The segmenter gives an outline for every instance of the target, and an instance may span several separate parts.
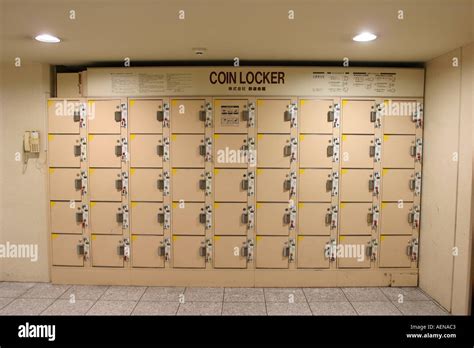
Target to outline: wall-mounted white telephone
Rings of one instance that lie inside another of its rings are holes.
[[[27,153],[39,153],[40,151],[39,135],[39,131],[25,131],[24,136],[23,142],[24,146],[24,152]]]

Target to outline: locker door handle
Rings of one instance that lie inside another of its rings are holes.
[[[158,181],[157,179],[157,188],[160,190],[164,190],[164,181],[163,179],[159,179]]]
[[[328,111],[327,116],[327,122],[333,122],[334,120],[334,112],[335,111],[332,110]]]
[[[116,216],[116,222],[119,223],[123,223],[124,221],[124,214],[122,213],[117,213]]]
[[[372,122],[372,123],[376,122],[377,116],[377,112],[375,111],[371,111],[370,116],[370,122]]]
[[[77,157],[81,156],[81,145],[75,145],[74,148],[74,156]]]
[[[411,179],[409,182],[409,186],[410,190],[414,191],[416,186],[416,182],[415,179]]]
[[[162,157],[164,154],[164,145],[157,145],[157,155]]]
[[[201,179],[200,181],[199,179],[199,188],[202,190],[206,190],[206,181],[205,179]]]
[[[165,256],[166,252],[165,250],[165,246],[161,246],[159,247],[158,248],[158,256]]]
[[[125,246],[123,245],[121,245],[117,247],[117,251],[119,256],[124,256],[125,254]]]
[[[367,216],[367,223],[372,224],[374,220],[374,217],[372,213],[368,213]]]
[[[75,122],[80,122],[81,117],[80,116],[80,112],[78,111],[74,111],[73,120]]]
[[[285,157],[287,157],[291,156],[291,145],[288,145],[284,146],[284,148],[283,153]]]
[[[115,181],[115,186],[117,190],[122,190],[123,188],[123,183],[121,179],[119,179]]]
[[[284,186],[284,190],[287,191],[291,190],[291,181],[289,180],[285,180],[283,186]]]
[[[206,222],[206,215],[205,213],[201,213],[200,215],[199,213],[199,221],[201,224],[205,224]]]
[[[165,217],[164,213],[158,213],[157,215],[157,219],[158,223],[162,224],[164,223]]]
[[[417,156],[416,155],[416,146],[410,146],[410,155],[413,157]]]
[[[408,216],[408,222],[411,224],[413,224],[414,220],[414,215],[413,213],[409,213]]]
[[[330,225],[332,220],[332,213],[327,213],[325,216],[325,223],[326,225]]]
[[[85,246],[83,244],[79,244],[78,246],[77,244],[77,254],[80,255],[85,255]]]
[[[290,255],[290,247],[284,247],[283,250],[283,257],[289,257]]]
[[[206,257],[207,253],[206,247],[205,246],[201,246],[199,249],[199,256],[204,257]]]
[[[82,179],[75,179],[75,189],[77,190],[81,190],[82,188]]]
[[[122,120],[122,112],[120,111],[115,111],[114,118],[116,122],[121,122]]]
[[[199,154],[202,156],[206,156],[206,146],[204,145],[199,145]]]
[[[164,118],[164,111],[162,110],[158,111],[157,112],[157,121],[162,122],[163,122]]]
[[[375,157],[375,146],[370,146],[369,149],[369,156],[371,157]]]
[[[242,113],[242,120],[244,121],[248,121],[249,119],[249,114],[250,114],[249,110],[243,110]]]
[[[291,121],[291,112],[288,110],[287,109],[284,113],[284,121],[288,122]]]
[[[330,180],[327,180],[326,183],[326,191],[332,191],[332,182],[334,181]]]
[[[84,219],[83,218],[83,213],[81,212],[77,212],[76,215],[76,222],[78,223],[82,223]]]
[[[283,217],[283,223],[287,225],[290,224],[291,220],[290,214],[288,213],[286,214],[284,214]]]
[[[243,224],[247,224],[249,220],[248,214],[247,213],[243,213],[241,216],[241,221]]]
[[[368,185],[369,191],[374,191],[375,185],[375,184],[374,180],[369,180]]]
[[[121,145],[117,145],[116,147],[115,145],[115,154],[117,157],[122,156],[122,147]]]
[[[206,120],[206,111],[204,110],[200,110],[199,113],[199,120],[205,122]]]
[[[327,145],[327,157],[332,157],[334,154],[334,147],[333,145],[329,145],[328,147]]]
[[[247,179],[243,179],[241,182],[241,186],[242,190],[248,190],[249,186],[249,181]]]

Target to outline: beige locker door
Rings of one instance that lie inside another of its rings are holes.
[[[342,100],[342,132],[346,134],[374,134],[374,124],[371,120],[371,114],[372,108],[375,104],[375,100]]]
[[[382,174],[382,201],[397,201],[401,200],[406,201],[413,201],[414,195],[410,188],[410,180],[414,179],[414,169],[383,169]]]
[[[205,224],[200,222],[200,214],[205,213],[205,203],[193,203],[185,202],[180,208],[180,204],[176,202],[173,202],[172,207],[172,222],[171,226],[173,235],[205,235]]]
[[[285,181],[289,179],[289,169],[257,169],[256,174],[257,201],[280,202],[288,202],[290,193],[285,187]]]
[[[88,109],[90,110],[90,114],[88,120],[88,130],[90,134],[120,134],[121,123],[116,120],[116,112],[121,112],[121,102],[118,98],[114,100],[88,100]]]
[[[130,133],[140,133],[145,134],[162,133],[162,121],[158,121],[158,112],[163,112],[163,101],[154,99],[147,100],[135,99],[131,99],[129,102],[129,108],[128,112]]]
[[[200,118],[200,111],[204,111],[205,105],[206,103],[204,99],[193,100],[189,99],[172,99],[171,104],[171,111],[170,115],[171,119],[171,133],[204,133],[205,129],[204,127],[205,123]]]
[[[69,203],[71,202],[52,201],[51,200],[50,206],[51,232],[61,234],[82,234],[82,222],[77,222],[76,217],[77,213],[81,212],[81,202],[73,202],[74,204]]]
[[[328,146],[331,146],[332,135],[323,135],[301,134],[299,138],[299,148],[300,168],[332,168],[332,156],[327,156]]]
[[[331,191],[328,191],[326,186],[327,180],[331,179],[331,169],[300,169],[299,174],[299,200],[302,202],[306,202],[317,201],[322,202],[327,201],[331,201]]]
[[[160,243],[164,237],[157,236],[143,235],[132,235],[131,240],[131,252],[132,266],[139,268],[164,268],[164,257],[158,254],[158,250],[161,244]]]
[[[288,203],[256,203],[256,235],[282,235],[289,236],[289,224],[285,222],[285,216],[288,212]]]
[[[298,204],[298,211],[297,215],[298,219],[298,235],[322,235],[326,236],[330,235],[330,224],[326,223],[326,216],[330,211],[331,207],[331,203],[302,203],[302,202]]]
[[[341,253],[337,255],[338,268],[370,268],[370,258],[366,255],[366,251],[370,241],[372,237],[368,236],[339,236],[338,252]]]
[[[172,256],[173,260],[173,268],[205,268],[205,257],[200,255],[200,251],[201,245],[204,241],[204,237],[200,236],[173,236],[172,240],[173,252]]]
[[[91,246],[92,266],[97,267],[123,267],[124,265],[123,256],[119,255],[119,251],[120,241],[124,238],[120,235],[95,235],[93,234],[91,238],[92,239]]]
[[[89,162],[89,167],[116,168],[121,168],[121,154],[117,153],[116,147],[121,145],[120,135],[89,135],[88,138]]]
[[[200,146],[204,144],[204,135],[179,135],[173,134],[171,137],[171,166],[179,168],[204,168],[205,165],[204,160],[204,156],[200,154]]]
[[[288,109],[288,107],[291,103],[291,99],[257,99],[257,133],[290,133],[290,121],[285,121],[285,113]]]
[[[412,120],[412,115],[416,110],[416,100],[387,100],[384,102],[385,106],[385,113],[383,119],[383,129],[385,134],[416,134],[416,124]]]
[[[121,169],[98,169],[91,168],[89,171],[89,192],[91,201],[122,201],[121,190],[117,186],[117,180],[121,180]]]
[[[200,189],[200,180],[205,180],[204,169],[172,169],[172,197],[173,201],[177,201],[181,200],[188,201],[205,201],[205,190]]]
[[[162,179],[162,169],[140,169],[132,168],[130,171],[130,195],[132,201],[154,201],[159,202],[163,201],[163,192],[159,188],[158,181]]]
[[[214,203],[214,208],[213,212],[214,220],[214,235],[246,235],[247,231],[247,225],[244,221],[242,217],[247,211],[247,203]]]
[[[284,256],[284,249],[288,241],[288,237],[272,236],[256,236],[256,268],[268,268],[283,269],[288,268],[288,257]]]
[[[214,236],[214,268],[240,268],[242,269],[247,267],[247,263],[246,256],[242,256],[242,248],[246,243],[246,236]]]
[[[81,189],[76,189],[75,180],[81,179],[80,169],[58,168],[49,168],[49,177],[50,199],[53,200],[70,200],[81,201]]]
[[[214,121],[215,133],[247,133],[248,122],[244,119],[244,111],[248,110],[248,100],[244,99],[239,100],[235,99],[216,99],[214,102]]]
[[[389,203],[383,202],[381,205],[380,223],[381,227],[381,234],[394,235],[412,235],[413,231],[413,228],[409,221],[408,217],[412,208],[413,208],[413,203],[403,202],[403,204],[395,203]]]
[[[411,267],[411,259],[407,253],[407,249],[410,244],[412,237],[410,236],[388,236],[382,235],[380,238],[379,263],[379,267],[396,267],[394,268],[403,267]]]
[[[80,147],[80,135],[56,135],[48,134],[48,147],[49,167],[80,167],[80,153],[76,157],[75,151],[75,147],[78,146]]]
[[[384,135],[383,139],[382,152],[382,164],[384,168],[415,168],[415,158],[411,154],[411,147],[415,145],[415,136],[407,135]]]
[[[369,136],[363,135],[343,135],[341,138],[341,149],[342,149],[340,157],[341,163],[341,168],[374,168],[374,158],[370,156],[370,147],[374,145],[374,136],[370,135]]]
[[[217,202],[247,202],[247,190],[243,190],[242,182],[247,179],[247,169],[214,169],[214,185],[215,189],[214,196],[214,200]]]
[[[131,202],[130,216],[131,218],[131,234],[150,235],[163,235],[163,223],[159,223],[158,214],[163,213],[163,207],[162,203],[140,202]]]
[[[74,117],[74,112],[79,110],[79,106],[80,102],[77,100],[48,100],[47,104],[48,106],[48,128],[49,133],[75,134],[79,134],[80,131],[79,126],[79,121],[75,122]]]
[[[164,165],[162,161],[163,157],[159,155],[158,150],[158,146],[162,145],[162,135],[131,134],[129,146],[130,146],[130,166],[137,168],[160,168]]]
[[[340,219],[339,222],[340,227],[339,230],[339,235],[371,235],[372,230],[371,223],[368,222],[368,215],[371,211],[372,203],[340,203],[339,215]]]
[[[340,201],[345,202],[355,201],[356,202],[372,202],[373,194],[369,189],[369,181],[373,179],[373,170],[367,169],[342,169],[339,181],[340,193]]]
[[[117,216],[121,211],[121,203],[117,202],[91,202],[90,205],[89,226],[92,234],[122,234],[122,224],[117,221]]]
[[[244,147],[247,143],[247,135],[233,134],[214,134],[214,162],[216,168],[247,168],[248,164],[248,161]]]
[[[303,99],[302,99],[300,102],[300,108],[298,113],[299,119],[299,123],[300,133],[321,133],[332,134],[333,129],[331,121],[328,121],[328,113],[331,109],[333,102],[332,100]]]
[[[82,240],[81,236],[76,235],[58,234],[51,234],[52,244],[52,266],[84,266],[84,260],[83,256],[78,254],[78,246],[81,240]]]
[[[329,241],[328,236],[303,236],[299,235],[297,239],[297,268],[329,268],[329,258],[326,258],[325,253],[325,249],[326,245]]]
[[[290,146],[290,139],[289,135],[262,134],[258,134],[257,139],[257,166],[263,168],[290,168],[290,156],[285,155],[285,147]]]

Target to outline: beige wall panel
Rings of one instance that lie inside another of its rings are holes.
[[[163,110],[163,101],[160,99],[139,100],[141,99],[129,99],[129,106],[128,114],[129,118],[129,129],[130,133],[153,134],[157,134],[162,133],[162,122],[158,121],[157,114]]]
[[[130,172],[130,195],[132,201],[154,201],[158,202],[163,200],[163,192],[159,189],[158,184],[158,180],[162,179],[162,169],[146,169],[132,168]]]
[[[298,236],[297,241],[297,268],[329,268],[329,259],[325,257],[325,245],[329,242],[329,238],[325,236]]]
[[[298,204],[298,210],[297,214],[298,222],[297,226],[299,235],[323,235],[328,236],[330,233],[330,224],[326,224],[326,215],[330,211],[331,207],[331,203],[302,203],[302,202]]]
[[[80,146],[80,139],[79,135],[56,135],[48,134],[48,144],[49,152],[48,156],[49,160],[49,167],[75,167],[79,168],[81,163],[80,160],[80,155],[76,156],[75,151],[75,146]]]
[[[51,237],[52,242],[51,243],[52,265],[57,266],[78,266],[82,267],[84,264],[84,260],[83,256],[78,254],[77,248],[79,243],[82,239],[81,236],[75,235],[56,234],[52,234]]]
[[[257,99],[257,133],[290,133],[290,122],[285,120],[285,112],[287,109],[288,105],[290,105],[291,101],[290,99]]]
[[[132,235],[131,240],[131,251],[132,265],[133,267],[154,268],[164,268],[164,257],[158,255],[158,249],[163,238],[159,236]]]
[[[205,109],[205,99],[171,99],[171,106],[170,114],[171,120],[171,133],[204,133],[204,122],[200,118],[200,111]]]
[[[300,168],[332,168],[332,156],[327,155],[328,146],[331,146],[332,135],[321,135],[305,134],[301,134],[299,138],[299,164]]]
[[[118,123],[115,118],[115,113],[121,111],[121,102],[119,98],[114,100],[88,100],[88,130],[90,134],[120,134],[121,125],[119,121]]]
[[[299,108],[299,127],[300,133],[321,133],[332,134],[332,122],[328,120],[328,112],[330,111],[333,104],[333,100],[304,99],[301,98]]]
[[[172,241],[173,253],[172,257],[173,259],[173,268],[205,268],[205,258],[200,255],[199,251],[201,244],[204,240],[204,237],[198,236],[173,236],[173,243]]]
[[[247,229],[247,225],[242,219],[242,215],[247,213],[247,203],[214,203],[214,208],[213,212],[214,220],[214,235],[246,235]]]
[[[50,204],[50,215],[51,233],[66,234],[82,234],[82,222],[77,222],[76,218],[76,214],[81,211],[81,203],[73,201],[71,205],[71,202],[51,201]]]
[[[138,235],[163,235],[163,224],[159,222],[158,218],[158,214],[163,213],[163,207],[162,203],[142,202],[131,202],[130,216],[131,220],[131,233]]]
[[[289,235],[289,224],[285,220],[285,215],[288,214],[288,203],[257,203],[256,208],[256,235]]]
[[[247,268],[247,261],[245,256],[241,255],[242,247],[245,246],[246,240],[246,236],[214,236],[214,268]]]

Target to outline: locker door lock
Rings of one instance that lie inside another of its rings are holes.
[[[248,206],[247,214],[248,216],[247,229],[249,230],[253,229],[254,225],[255,217],[255,208],[252,206]]]
[[[81,196],[83,197],[87,194],[88,190],[88,176],[86,171],[81,171],[80,178],[75,180],[75,186],[76,190],[81,190]]]
[[[340,146],[339,139],[338,137],[334,137],[331,141],[330,145],[328,145],[327,150],[327,157],[332,157],[332,161],[334,162],[338,162],[339,160],[339,150]]]
[[[376,261],[377,257],[378,247],[378,243],[376,239],[372,239],[368,244],[366,248],[366,256],[372,261]]]
[[[212,127],[212,104],[210,103],[206,103],[205,107],[199,112],[199,119],[203,122],[205,122],[205,127],[208,128]]]
[[[284,189],[285,191],[289,191],[289,194],[290,198],[296,195],[297,183],[297,179],[296,172],[290,172],[290,174],[286,176],[289,178],[285,180],[284,183]]]
[[[381,158],[381,144],[382,146],[381,140],[380,138],[376,138],[375,141],[375,145],[369,147],[369,155],[374,158],[374,162],[380,162]]]
[[[243,110],[242,115],[243,121],[247,121],[247,126],[250,127],[254,127],[255,125],[255,103],[249,103],[246,110]]]
[[[115,146],[115,154],[117,157],[121,157],[121,161],[123,162],[127,162],[128,160],[128,142],[126,138],[120,138],[122,139],[118,141],[118,145]]]
[[[74,145],[74,156],[77,157],[81,156],[81,145]]]
[[[80,241],[79,239],[79,243],[77,246],[77,251],[78,255],[82,255],[84,260],[88,260],[90,255],[90,243],[88,238],[87,237],[83,237]]]
[[[126,103],[122,103],[120,106],[120,111],[116,111],[114,115],[114,118],[116,122],[119,122],[122,128],[127,128],[128,120],[128,116],[127,105]]]
[[[250,197],[254,195],[255,191],[255,176],[254,172],[250,171],[247,174],[247,180],[246,178],[247,184],[246,183],[247,189],[247,196]]]
[[[330,105],[330,109],[327,114],[327,122],[332,122],[333,124],[333,128],[339,128],[340,122],[340,106],[339,104],[335,104],[331,106]]]
[[[243,212],[244,211],[241,215],[241,222],[242,224],[246,224],[247,225],[249,220],[248,211],[247,213],[247,208],[243,208]]]
[[[163,122],[162,126],[165,128],[169,128],[170,124],[170,107],[168,103],[164,103],[163,106],[162,116],[160,115],[160,111],[157,112],[157,120]],[[159,119],[162,118],[162,120]]]
[[[419,206],[413,206],[408,215],[408,221],[412,226],[413,228],[417,228],[419,227],[420,219],[420,210]]]
[[[80,103],[79,105],[79,109],[76,111],[74,111],[73,121],[77,123],[78,121],[79,123],[79,127],[81,128],[85,128],[86,126],[86,124],[87,108],[85,103]]]
[[[79,157],[80,155],[80,161],[82,162],[86,162],[87,158],[87,141],[85,137],[81,137],[80,140],[80,144],[74,146],[74,155],[75,157]]]
[[[79,123],[81,119],[80,115],[80,111],[79,110],[75,110],[73,116],[73,120],[75,123]]]
[[[415,158],[415,161],[420,162],[421,162],[422,158],[422,149],[423,147],[422,140],[421,138],[417,138],[416,141],[415,145],[410,147],[410,155]]]
[[[377,205],[374,205],[370,210],[370,211],[367,216],[367,223],[371,225],[372,229],[376,229],[378,225],[379,217],[379,209]]]
[[[78,210],[76,213],[76,222],[81,223],[82,227],[85,228],[88,226],[89,218],[89,208],[87,204],[82,204],[82,205]]]
[[[125,238],[119,242],[118,251],[118,255],[123,257],[124,259],[124,261],[128,261],[130,257],[130,242],[128,238]]]
[[[162,191],[164,196],[168,196],[170,192],[170,176],[168,171],[164,171],[163,174],[163,178],[157,180],[157,188]]]
[[[289,225],[289,229],[292,230],[294,230],[296,226],[296,207],[294,206],[285,209],[285,214],[283,217],[283,222],[285,225]]]
[[[163,144],[157,146],[157,155],[163,157],[163,161],[167,162],[168,161],[169,161],[170,146],[170,142],[169,137],[164,137],[163,140]]]
[[[203,175],[205,175],[205,179],[203,179],[199,180],[199,188],[204,191],[206,196],[210,196],[212,192],[212,176],[211,172],[207,172]]]
[[[129,211],[128,204],[127,206],[126,204],[121,207],[116,215],[116,221],[122,225],[122,229],[125,229],[129,227]]]
[[[246,257],[247,258],[247,262],[249,262],[253,260],[253,257],[254,243],[252,239],[248,239],[245,243],[243,247],[241,249],[241,255]]]
[[[330,226],[331,229],[333,229],[337,228],[338,222],[338,208],[337,206],[333,206],[330,208],[328,208],[328,212],[325,217],[325,224]]]
[[[163,208],[163,213],[161,214],[159,214],[159,223],[162,223],[164,229],[168,229],[170,228],[171,218],[171,210],[170,205],[165,205]],[[160,215],[162,215],[162,218],[160,218]],[[161,212],[161,207],[160,210]]]
[[[324,251],[325,258],[332,262],[336,261],[337,251],[337,244],[335,239],[331,239],[330,241],[326,243]]]
[[[326,181],[326,190],[327,192],[331,191],[331,196],[335,196],[338,195],[339,173],[338,175],[338,172],[333,172],[331,178]]]
[[[205,261],[207,262],[211,262],[212,260],[212,248],[213,250],[212,240],[210,239],[206,239],[206,240],[202,242],[199,251],[200,256],[205,257]]]
[[[418,240],[419,239],[415,238],[410,241],[408,246],[407,247],[407,255],[410,256],[411,261],[417,261],[418,257]]]
[[[256,165],[256,157],[255,144],[255,140],[253,137],[249,137],[247,141],[247,160],[249,164],[250,167],[255,167]]]
[[[121,195],[123,196],[127,196],[128,194],[128,190],[129,184],[128,182],[129,178],[128,173],[124,171],[124,172],[121,173],[121,180],[120,178],[117,182],[116,180],[116,186],[118,182],[119,183],[117,189],[121,190]]]
[[[418,196],[421,194],[421,183],[422,179],[421,174],[422,173],[418,172],[416,173],[415,174],[415,178],[410,180],[409,185],[410,190],[414,191],[414,193],[417,197]]]
[[[412,115],[412,123],[413,121],[416,125],[416,128],[422,128],[423,124],[423,106],[421,103],[417,103],[416,109],[414,113]]]
[[[298,143],[297,138],[293,137],[290,140],[290,161],[291,163],[296,162],[297,158],[298,148]]]
[[[291,103],[291,104],[287,106],[287,109],[284,114],[284,121],[288,122],[289,120],[290,124],[291,129],[292,128],[296,128],[297,126],[297,109],[298,111],[297,104],[295,103]]]
[[[203,156],[205,157],[205,161],[208,162],[212,162],[212,139],[209,137],[208,136],[205,140],[204,151]]]
[[[373,123],[375,123],[375,127],[378,128],[381,126],[381,119],[383,111],[384,105],[382,104],[377,104],[372,107],[372,110],[370,114],[370,121]]]
[[[379,172],[374,172],[373,178],[369,180],[369,185],[368,183],[369,192],[370,190],[373,194],[373,196],[378,196],[378,195],[380,191],[380,176]]]
[[[200,223],[205,224],[205,228],[206,230],[210,230],[212,227],[212,206],[210,205],[208,205],[204,208],[200,210],[204,212],[202,213],[201,213],[199,217]]]
[[[294,262],[295,258],[296,250],[296,245],[295,240],[294,238],[290,238],[288,241],[283,249],[283,256],[288,258],[289,263],[290,262]]]
[[[165,238],[164,240],[160,242],[160,245],[158,249],[158,255],[164,257],[165,261],[168,262],[170,261],[171,257],[171,243],[169,238]]]

